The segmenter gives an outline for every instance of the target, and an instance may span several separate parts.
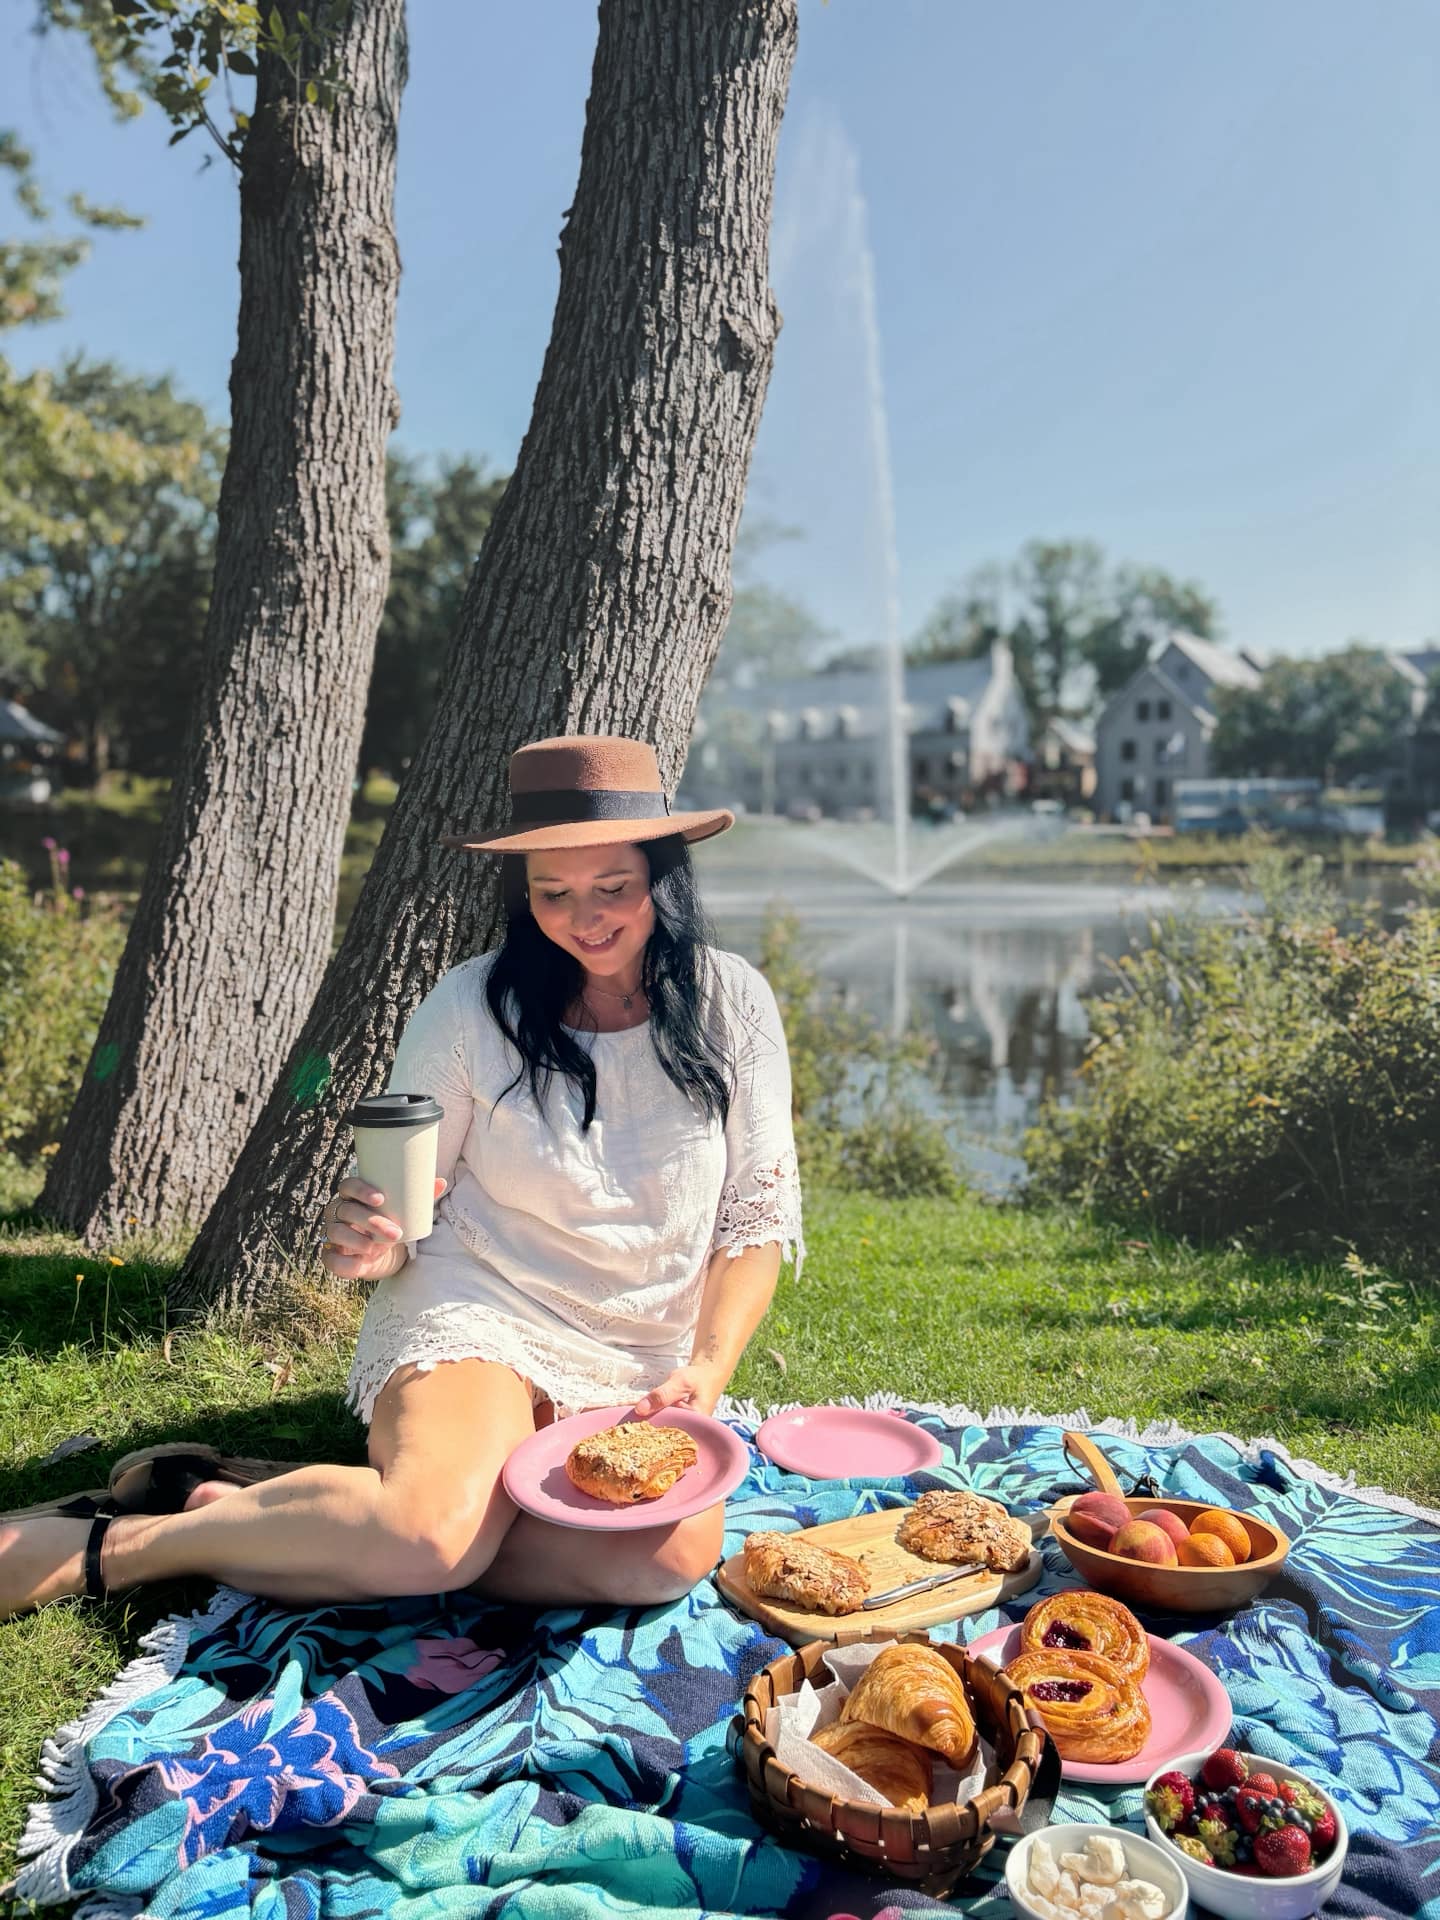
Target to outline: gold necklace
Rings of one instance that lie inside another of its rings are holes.
[[[592,991],[598,993],[602,996],[621,1000],[623,1009],[627,1011],[631,1009],[634,996],[641,991],[640,986],[628,993],[619,993],[587,985],[582,990],[582,996],[587,991]]]

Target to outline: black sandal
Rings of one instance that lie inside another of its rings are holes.
[[[129,1453],[117,1460],[111,1470],[108,1496],[116,1512],[171,1514],[183,1511],[191,1494],[204,1482],[223,1481],[242,1488],[294,1471],[307,1462],[265,1460],[226,1455],[200,1443],[167,1443]]]
[[[104,1601],[110,1597],[102,1572],[101,1558],[103,1540],[116,1515],[112,1513],[100,1513],[93,1518],[83,1555],[85,1594],[93,1600]]]

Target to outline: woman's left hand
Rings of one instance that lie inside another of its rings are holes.
[[[725,1381],[712,1370],[699,1365],[691,1364],[678,1369],[646,1394],[636,1403],[634,1411],[638,1417],[644,1418],[671,1407],[684,1406],[711,1416],[724,1388]]]

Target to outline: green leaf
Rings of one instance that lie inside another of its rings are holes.
[[[254,76],[257,71],[256,62],[247,52],[231,51],[227,56],[227,65],[232,72],[244,76]]]
[[[268,33],[276,43],[283,44],[286,36],[285,23],[278,9],[272,7],[268,21]]]
[[[307,103],[313,105],[317,102],[319,95],[316,83],[312,80],[306,83],[305,94]]]
[[[168,145],[173,146],[196,130],[198,122],[193,122],[177,130],[170,138]]]

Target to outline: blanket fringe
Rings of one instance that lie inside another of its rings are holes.
[[[1299,1477],[1356,1500],[1440,1525],[1440,1509],[1428,1508],[1377,1487],[1359,1487],[1353,1473],[1343,1476],[1290,1453],[1282,1441],[1268,1437],[1245,1439],[1212,1429],[1203,1434],[1171,1421],[1153,1421],[1141,1427],[1134,1419],[1093,1419],[1084,1408],[1061,1414],[1042,1413],[1030,1408],[993,1406],[985,1413],[966,1406],[916,1402],[890,1392],[878,1392],[861,1400],[846,1395],[832,1403],[875,1412],[902,1408],[937,1416],[949,1427],[1019,1425],[1044,1426],[1123,1437],[1144,1445],[1180,1445],[1205,1436],[1223,1439],[1250,1463],[1258,1463],[1262,1450],[1275,1454]],[[763,1414],[755,1401],[724,1397],[716,1408],[717,1417],[755,1430],[763,1419],[806,1403],[794,1401],[770,1405]]]
[[[85,1743],[132,1703],[142,1699],[179,1673],[192,1639],[221,1625],[250,1598],[235,1589],[221,1586],[205,1609],[186,1615],[173,1615],[155,1625],[140,1641],[140,1652],[78,1718],[60,1729],[42,1747],[36,1784],[45,1797],[31,1805],[17,1855],[25,1863],[6,1892],[38,1906],[75,1899],[68,1877],[69,1858],[94,1811],[98,1794],[85,1757]],[[82,1899],[76,1915],[88,1920],[134,1920],[144,1903],[104,1894]]]

